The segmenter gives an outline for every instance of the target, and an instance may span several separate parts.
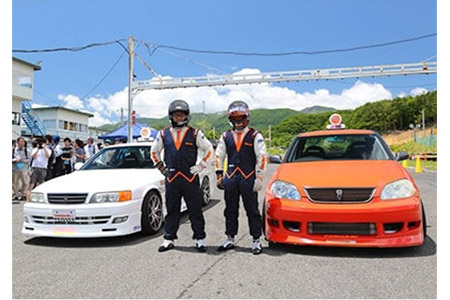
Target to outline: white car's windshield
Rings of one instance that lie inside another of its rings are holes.
[[[389,160],[390,157],[378,136],[374,135],[330,135],[328,136],[300,137],[296,140],[287,156],[287,162],[311,161],[316,160]]]
[[[147,168],[153,168],[154,166],[153,162],[151,158],[150,150],[150,146],[131,146],[129,147],[108,147],[103,149],[99,152],[80,169],[83,170],[106,169],[121,169],[140,168],[138,169]]]

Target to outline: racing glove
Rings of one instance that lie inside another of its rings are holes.
[[[224,190],[223,175],[223,171],[216,171],[216,184],[218,188],[218,189],[223,190]]]
[[[166,167],[161,161],[157,163],[156,166],[161,173],[166,177],[168,177],[169,173],[169,171],[167,167]]]
[[[263,186],[263,177],[261,176],[257,176],[254,182],[253,191],[254,192],[258,192],[262,190]]]
[[[191,174],[195,175],[202,172],[203,170],[207,168],[208,165],[207,164],[205,161],[201,160],[199,163],[199,164],[192,166],[190,169]]]

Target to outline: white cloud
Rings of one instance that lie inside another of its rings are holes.
[[[84,105],[82,100],[78,97],[70,94],[69,95],[59,94],[58,93],[57,98],[65,103],[64,106],[65,107],[76,110],[79,110],[84,109]]]
[[[393,98],[391,92],[378,83],[368,83],[358,80],[354,85],[335,94],[326,89],[318,89],[312,93],[308,92],[300,93],[294,90],[268,83],[257,84],[191,88],[184,88],[165,90],[145,90],[137,94],[133,101],[133,108],[136,112],[136,117],[144,117],[159,118],[167,116],[167,109],[170,102],[176,99],[185,99],[189,104],[192,112],[202,112],[204,100],[206,113],[225,111],[230,102],[237,100],[243,100],[247,102],[251,109],[260,108],[288,108],[299,110],[315,105],[327,106],[339,109],[353,109],[366,103]],[[111,122],[111,120],[117,121],[120,117],[120,108],[128,109],[128,87],[113,94],[104,97],[97,95],[86,100],[86,106],[89,110],[94,111],[95,117],[90,119],[91,124],[99,124]],[[79,98],[72,95],[60,96],[67,104],[82,108],[83,103]],[[259,69],[251,69],[245,68],[231,75],[239,76],[251,74],[257,76],[261,73]],[[411,91],[412,96],[427,90],[421,88],[417,88]],[[164,76],[163,79],[170,79],[170,76]],[[151,80],[159,80],[154,78]]]
[[[98,112],[94,112],[94,117],[90,118],[89,119],[89,126],[91,126],[95,127],[100,126],[106,124],[110,124],[112,123],[109,119],[105,118]]]
[[[427,89],[419,87],[418,87],[414,89],[409,93],[413,96],[416,96],[427,93],[428,91]]]

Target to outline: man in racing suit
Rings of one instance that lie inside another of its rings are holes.
[[[248,128],[248,124],[250,120],[250,111],[247,104],[242,101],[233,101],[228,108],[228,118],[232,129],[222,134],[219,140],[218,146],[216,150],[216,165],[217,185],[219,189],[224,189],[224,194],[226,207],[224,211],[224,215],[226,220],[226,232],[227,238],[218,249],[218,251],[225,251],[234,248],[235,244],[234,238],[238,231],[239,199],[241,196],[247,214],[250,231],[250,235],[253,237],[252,248],[253,254],[260,254],[262,250],[261,244],[259,240],[262,230],[262,223],[261,216],[258,206],[258,191],[262,190],[264,177],[266,169],[266,149],[263,137],[261,133],[252,128]],[[228,160],[227,171],[224,175],[224,161],[227,156]]]
[[[201,131],[188,126],[190,118],[189,106],[187,102],[183,100],[174,100],[169,104],[168,115],[172,126],[167,127],[160,131],[156,138],[156,142],[151,151],[152,159],[157,167],[165,177],[167,214],[165,218],[165,231],[163,244],[159,247],[158,251],[163,252],[174,248],[174,240],[177,239],[177,232],[179,228],[180,218],[181,198],[183,197],[186,203],[192,228],[197,250],[201,252],[206,252],[205,235],[205,222],[201,208],[202,204],[202,198],[199,181],[199,173],[206,169],[213,155],[213,149],[211,144],[205,137]],[[197,149],[202,150],[205,155],[197,165]],[[161,152],[164,148],[164,164],[160,157]]]

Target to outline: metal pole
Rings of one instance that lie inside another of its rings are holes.
[[[133,71],[133,67],[134,47],[133,36],[130,36],[128,41],[129,59],[129,71],[128,92],[128,138],[127,142],[130,143],[132,142],[133,133],[132,126],[131,118],[132,110],[132,91]]]
[[[423,110],[422,108],[422,120],[423,134],[423,138],[427,137],[426,136],[425,120],[424,108]]]
[[[269,125],[269,147],[270,151],[272,147],[271,134],[271,125]]]

